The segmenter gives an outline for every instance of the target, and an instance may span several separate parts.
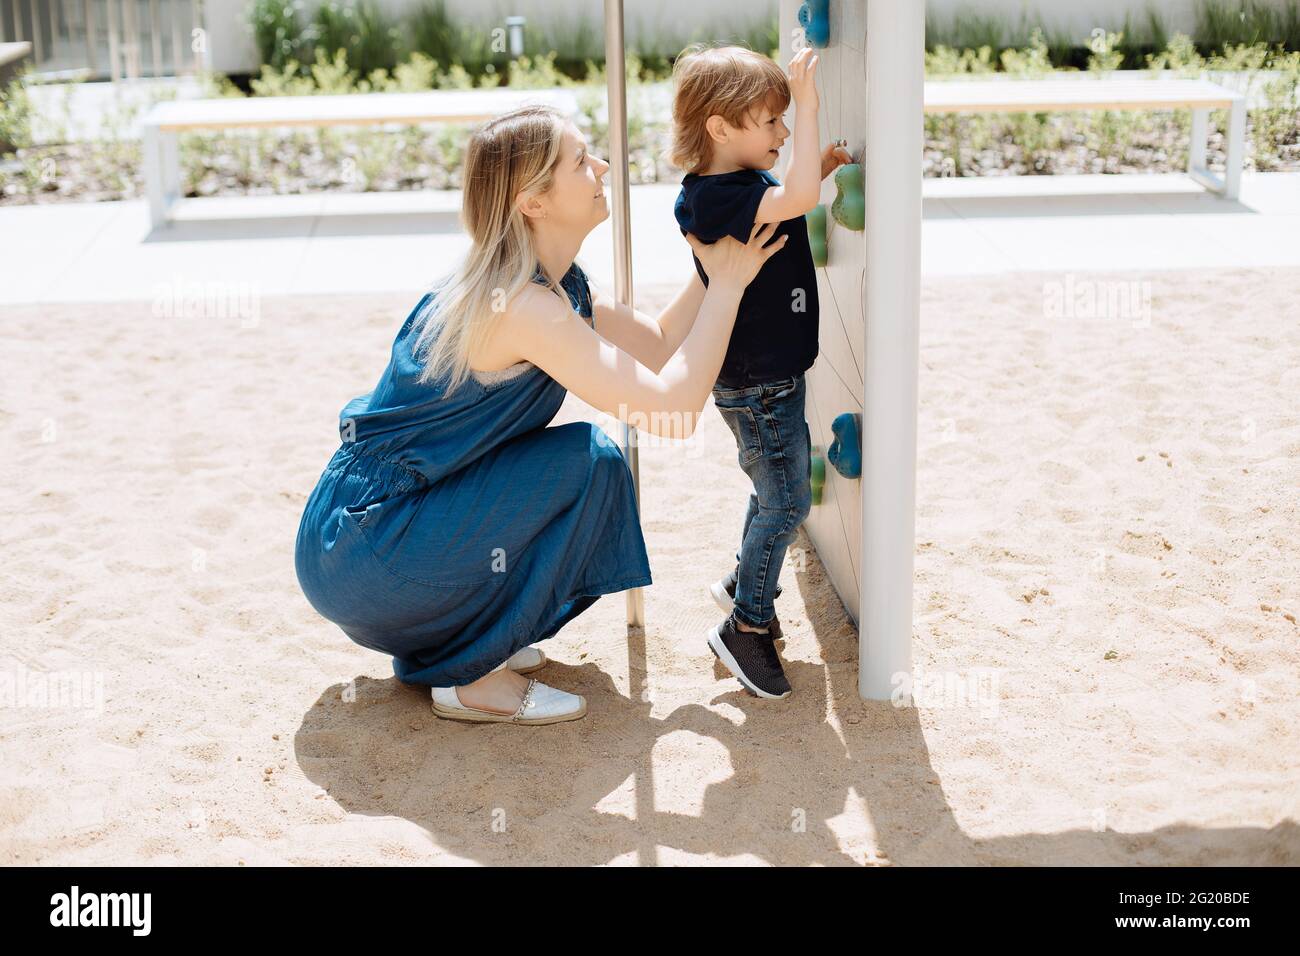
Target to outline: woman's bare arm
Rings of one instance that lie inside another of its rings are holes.
[[[743,292],[768,259],[786,246],[788,234],[770,242],[775,226],[755,223],[747,243],[728,236],[706,245],[689,232],[686,238],[710,279],[696,318],[678,348],[657,372],[600,335],[553,291],[531,282],[509,303],[494,334],[506,336],[512,349],[591,405],[643,431],[671,438],[689,438],[693,433],[724,358]]]
[[[670,438],[689,438],[694,431],[724,357],[744,286],[733,280],[711,281],[690,331],[658,370],[641,363],[634,355],[599,334],[548,290],[536,286],[523,290],[503,316],[499,332],[509,337],[514,351],[541,368],[564,387],[594,407],[641,430]]]
[[[657,318],[616,302],[613,297],[600,293],[593,296],[593,311],[596,329],[600,336],[636,358],[642,364],[658,373],[684,340],[696,319],[705,294],[705,287],[697,272],[692,272],[692,278]]]

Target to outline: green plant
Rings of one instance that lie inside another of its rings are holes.
[[[1021,49],[1004,49],[999,60],[1006,73],[1022,77],[1034,77],[1046,75],[1053,69],[1049,54],[1049,49],[1041,29],[1035,28],[1032,33],[1028,45]]]
[[[988,74],[996,71],[996,65],[992,59],[992,48],[988,46],[981,47],[978,51],[968,49],[960,50],[941,45],[925,53],[925,74],[936,76],[978,74]]]
[[[1148,58],[1148,68],[1154,71],[1169,69],[1183,77],[1198,77],[1204,69],[1204,60],[1189,35],[1177,32],[1168,42],[1166,49]]]
[[[994,14],[984,14],[972,9],[960,9],[954,13],[951,28],[952,45],[957,47],[977,49],[983,46],[999,49],[1003,48],[1008,40],[1010,31],[1002,18]]]
[[[422,4],[413,9],[406,24],[406,32],[410,42],[410,49],[442,63],[462,62],[458,58],[461,54],[462,31],[447,13],[444,0],[425,0]]]
[[[4,144],[16,149],[23,149],[32,146],[32,133],[31,126],[33,111],[27,88],[27,80],[32,68],[28,66],[12,79],[4,89],[0,91],[0,144]]]
[[[1255,168],[1261,170],[1272,170],[1283,166],[1287,150],[1300,153],[1300,112],[1297,97],[1300,92],[1300,51],[1277,51],[1268,59],[1267,68],[1277,74],[1265,84],[1263,90],[1264,105],[1251,111],[1251,136]]]
[[[304,36],[300,15],[303,9],[303,0],[250,0],[247,16],[262,64],[278,70],[283,68],[289,61],[301,59]]]
[[[328,58],[334,58],[340,49],[346,51],[346,59],[360,74],[367,75],[377,69],[391,69],[397,64],[400,36],[397,27],[390,23],[374,0],[325,0],[316,11],[314,21],[316,31],[314,40],[318,59],[322,50]]]
[[[1131,13],[1126,13],[1123,26],[1119,33],[1120,37],[1118,48],[1123,56],[1123,63],[1132,68],[1136,68],[1144,62],[1144,57],[1165,48],[1168,42],[1168,36],[1162,16],[1155,7],[1147,6],[1141,27],[1133,22]]]
[[[1282,43],[1294,47],[1300,39],[1300,4],[1295,0],[1285,0],[1281,3],[1258,0],[1238,0],[1235,4],[1227,0],[1199,0],[1196,9],[1196,39],[1206,51],[1223,50],[1230,44]]]
[[[555,69],[554,63],[557,53],[553,52],[535,57],[521,56],[508,62],[508,85],[512,88],[546,88],[574,85],[574,81]]]
[[[399,92],[415,92],[433,89],[437,78],[438,61],[416,51],[411,54],[408,60],[400,64],[394,69],[392,89]]]
[[[1090,54],[1088,60],[1088,71],[1096,73],[1117,70],[1123,64],[1124,55],[1120,47],[1123,35],[1108,32],[1101,28],[1093,29],[1089,44]]]

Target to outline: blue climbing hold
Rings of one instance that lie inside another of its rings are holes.
[[[861,476],[860,414],[845,412],[836,417],[831,425],[834,438],[827,451],[827,458],[839,474],[846,478],[855,479]]]
[[[798,20],[804,31],[805,37],[810,46],[817,48],[826,48],[829,44],[829,0],[805,0],[798,10]]]

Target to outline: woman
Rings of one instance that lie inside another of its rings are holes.
[[[600,181],[609,164],[590,154],[579,130],[551,107],[526,107],[492,120],[475,132],[466,150],[462,221],[473,242],[464,262],[421,298],[396,336],[388,365],[373,390],[350,401],[340,413],[341,443],[306,504],[296,543],[296,571],[311,605],[361,645],[392,655],[399,680],[432,687],[434,712],[450,719],[542,724],[581,718],[586,700],[521,676],[546,664],[545,655],[528,645],[552,636],[603,594],[652,583],[630,473],[618,447],[589,422],[547,428],[569,389],[597,409],[667,438],[690,437],[723,360],[743,289],[784,241],[763,248],[771,227],[757,228],[746,245],[730,237],[709,246],[687,236],[710,280],[706,290],[698,274],[657,319],[592,294],[574,258],[587,234],[610,214]]]

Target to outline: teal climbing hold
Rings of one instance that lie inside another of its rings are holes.
[[[847,412],[836,417],[831,425],[834,438],[827,450],[826,457],[838,473],[846,478],[855,479],[861,476],[860,414]]]
[[[806,221],[812,257],[814,265],[820,267],[826,265],[828,260],[827,245],[827,211],[825,205],[819,204],[806,214]]]
[[[798,10],[798,20],[804,31],[805,37],[810,46],[818,48],[826,48],[829,44],[830,33],[829,22],[829,0],[805,0]]]
[[[865,219],[864,172],[861,164],[854,163],[841,166],[835,173],[834,179],[837,190],[837,196],[832,205],[831,213],[836,220],[850,230],[859,231],[864,229]]]

